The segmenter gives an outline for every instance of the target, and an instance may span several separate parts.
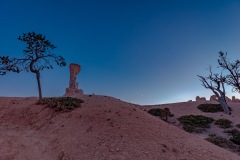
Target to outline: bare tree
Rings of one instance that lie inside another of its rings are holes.
[[[57,47],[54,45],[41,34],[37,34],[34,32],[30,32],[28,33],[23,33],[23,35],[18,37],[18,41],[19,40],[27,44],[26,49],[23,50],[24,54],[24,58],[10,58],[7,56],[0,56],[0,75],[4,75],[8,72],[14,72],[18,73],[24,70],[25,71],[34,73],[36,76],[38,86],[39,96],[40,100],[42,97],[41,85],[40,80],[40,71],[46,69],[53,69],[53,67],[51,63],[52,61],[56,62],[56,64],[62,67],[62,66],[66,66],[66,64],[65,59],[61,56],[59,56],[55,55],[52,51]]]
[[[231,89],[236,92],[240,93],[240,62],[239,60],[233,61],[235,62],[230,62],[228,58],[227,60],[227,53],[223,53],[222,50],[220,53],[219,51],[219,56],[218,63],[220,67],[224,70],[227,70],[229,74],[227,75],[226,76],[226,83],[234,88]]]
[[[230,113],[229,107],[226,101],[226,93],[224,84],[226,81],[226,77],[223,76],[221,72],[221,75],[217,74],[213,74],[212,71],[211,67],[209,67],[209,72],[210,72],[209,76],[205,77],[197,75],[202,83],[202,84],[205,88],[209,89],[217,96],[217,100],[223,108],[225,113],[227,114],[231,114]]]

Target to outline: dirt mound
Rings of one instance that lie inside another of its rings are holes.
[[[192,160],[204,159],[235,160],[240,159],[239,156],[223,149],[183,131],[150,115],[144,111],[137,105],[127,103],[111,97],[94,95],[90,97],[85,95],[83,106],[71,112],[63,113],[57,113],[50,109],[43,106],[35,105],[37,98],[0,98],[0,160],[23,160],[27,159],[42,160],[76,160],[80,159],[87,160],[159,160],[161,159],[166,160]]]

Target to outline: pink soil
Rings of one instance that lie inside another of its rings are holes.
[[[57,113],[43,106],[35,105],[37,98],[0,98],[0,160],[235,160],[240,159],[240,156],[236,154],[216,146],[194,135],[188,133],[176,127],[148,114],[140,108],[140,106],[124,102],[110,97],[93,95],[92,97],[85,96],[83,106],[71,112],[65,113]],[[195,109],[197,104],[194,102],[189,103],[168,104],[175,115],[180,116],[189,112],[197,114],[201,112]],[[239,119],[237,112],[232,119],[235,120]]]

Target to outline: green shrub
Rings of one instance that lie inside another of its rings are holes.
[[[55,97],[51,98],[45,98],[41,99],[36,102],[37,105],[46,105],[46,107],[53,109],[56,111],[59,111],[66,112],[76,109],[74,108],[78,108],[81,107],[81,103],[85,102],[84,101],[80,99],[69,97]]]
[[[227,133],[231,136],[230,138],[230,141],[238,145],[240,145],[240,131],[236,129],[231,129],[233,130],[228,130],[224,132]]]
[[[163,115],[162,109],[158,108],[154,108],[149,110],[148,109],[148,113],[154,116],[159,116],[159,117]]]
[[[240,128],[240,123],[235,126],[239,128]]]
[[[200,133],[201,131],[201,127],[200,129],[194,126],[188,125],[183,125],[183,129],[188,132],[190,133],[195,132],[196,133]]]
[[[154,116],[160,117],[162,119],[166,121],[168,120],[168,117],[172,117],[175,115],[171,113],[169,108],[159,109],[161,108],[154,108],[149,110],[148,109],[148,113]]]
[[[227,134],[232,135],[239,134],[240,132],[240,131],[236,129],[232,129],[224,131],[224,133],[229,133]]]
[[[229,128],[233,126],[231,125],[232,123],[233,122],[227,119],[219,119],[217,120],[216,120],[215,124],[219,126],[221,128]]]
[[[190,132],[194,132],[198,133],[201,132],[205,129],[210,127],[210,124],[215,120],[213,119],[212,118],[201,115],[186,115],[188,116],[183,116],[178,118],[178,119],[183,126],[183,129],[186,131],[192,133]]]
[[[234,143],[235,144],[240,145],[240,135],[235,135],[234,137],[233,135],[231,139],[230,137],[230,141]]]
[[[219,104],[200,104],[197,108],[204,112],[216,113],[217,112],[223,112],[224,111],[221,105]]]
[[[219,136],[213,135],[209,135],[209,137],[205,139],[208,141],[220,147],[229,149],[229,150],[237,152],[238,150],[239,152],[239,146],[236,145],[232,142],[225,138]]]
[[[169,116],[170,117],[174,117],[174,114],[170,113]]]

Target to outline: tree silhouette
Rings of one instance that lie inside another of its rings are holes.
[[[209,67],[209,72],[210,72],[208,76],[206,77],[200,76],[198,75],[202,84],[205,88],[209,89],[217,96],[217,100],[221,105],[224,110],[224,111],[226,114],[230,114],[229,106],[228,105],[226,101],[226,93],[224,84],[226,83],[226,77],[222,75],[222,72],[219,76],[219,74],[213,74],[212,71],[211,67]]]
[[[7,57],[3,56],[1,57],[0,58],[0,75],[5,75],[8,70],[7,71],[7,66],[9,63],[9,59],[7,55]]]
[[[4,75],[7,73],[5,72],[10,72],[10,71],[19,73],[20,71],[19,67],[15,65],[14,65],[13,61],[15,61],[15,57],[14,59],[9,59],[9,56],[0,56],[0,66],[1,64],[0,71],[0,75]]]
[[[219,56],[218,63],[220,67],[224,70],[227,70],[229,74],[227,75],[226,76],[226,83],[234,88],[231,89],[236,92],[240,93],[240,62],[239,60],[233,61],[235,62],[230,62],[228,58],[227,60],[227,53],[223,53],[222,50],[220,53],[219,51]]]
[[[53,69],[53,67],[51,63],[53,61],[58,65],[62,67],[62,66],[66,66],[66,64],[65,60],[62,56],[58,56],[53,53],[53,50],[57,47],[54,45],[41,34],[37,34],[34,32],[30,32],[26,33],[23,33],[23,35],[18,37],[18,41],[19,40],[25,43],[26,43],[26,47],[23,51],[24,53],[24,57],[22,58],[9,58],[9,56],[0,56],[0,75],[4,75],[8,72],[14,72],[18,73],[22,71],[33,72],[36,76],[38,87],[39,94],[39,98],[42,99],[42,95],[40,79],[40,71],[44,70],[45,69]]]

